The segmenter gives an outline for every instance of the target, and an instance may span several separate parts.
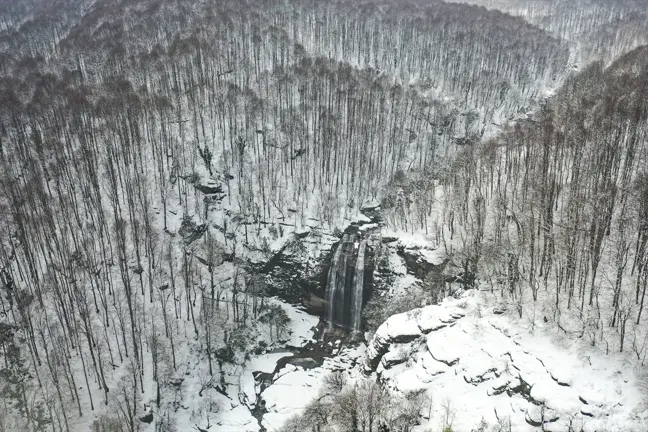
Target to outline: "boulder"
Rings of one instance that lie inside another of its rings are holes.
[[[147,424],[151,424],[153,421],[154,416],[152,411],[149,411],[149,412],[139,418],[140,421]]]
[[[197,224],[189,217],[184,217],[181,226],[179,230],[179,234],[187,245],[193,242],[202,236],[207,230],[207,224]]]
[[[434,250],[406,248],[400,245],[397,249],[397,254],[404,260],[408,273],[412,274],[421,280],[425,280],[428,274],[435,272],[442,274],[448,261],[442,257],[442,253]]]
[[[222,185],[212,178],[206,178],[198,180],[193,184],[196,189],[204,194],[223,194],[224,192]]]
[[[366,217],[373,222],[381,222],[381,212],[380,203],[372,202],[365,205],[360,209],[360,213]]]

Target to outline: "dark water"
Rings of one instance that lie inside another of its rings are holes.
[[[331,325],[343,327],[354,332],[360,332],[362,308],[364,298],[364,279],[366,250],[366,240],[359,235],[345,234],[338,245],[333,255],[329,269],[325,293],[326,307],[325,317]]]

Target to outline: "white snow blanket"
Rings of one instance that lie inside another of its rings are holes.
[[[643,401],[645,397],[636,386],[637,380],[632,370],[624,365],[623,358],[594,351],[577,343],[532,334],[521,322],[513,322],[504,315],[493,314],[493,309],[482,310],[477,308],[477,295],[458,300],[450,299],[439,305],[429,306],[393,316],[380,326],[367,349],[362,366],[366,374],[377,373],[379,379],[392,390],[401,392],[426,391],[430,396],[430,407],[422,407],[422,415],[427,418],[417,430],[435,430],[443,423],[446,407],[451,405],[454,431],[470,431],[476,429],[483,418],[490,426],[509,419],[513,431],[536,431],[540,430],[562,432],[569,430],[635,432],[645,432],[648,428],[648,415]]]

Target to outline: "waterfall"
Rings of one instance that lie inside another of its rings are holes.
[[[346,327],[355,332],[360,330],[364,282],[364,274],[366,251],[366,242],[356,236],[345,234],[333,254],[330,265],[325,293],[326,307],[326,317],[330,325],[336,325]]]
[[[347,243],[349,238],[348,235],[345,235],[338,246],[336,250],[330,265],[326,290],[327,310],[327,317],[330,324],[333,324],[336,294],[339,290],[340,286],[340,280],[342,283],[342,288],[344,288],[344,283],[346,276],[346,259],[340,273],[339,265],[340,260],[345,243]],[[342,272],[342,276],[340,279],[340,274]]]
[[[361,241],[356,262],[355,272],[355,276],[353,284],[353,289],[352,322],[352,328],[354,332],[359,332],[360,330],[362,307],[363,299],[364,277],[365,266],[364,266],[366,246],[366,241]]]
[[[349,273],[347,272],[350,256],[352,259],[353,253],[353,239],[350,240],[347,234],[340,246],[342,250],[340,260],[338,264],[338,269],[336,273],[338,279],[336,283],[336,293],[333,304],[335,309],[335,313],[333,317],[333,322],[342,325],[346,325],[349,315],[348,307],[349,301]]]

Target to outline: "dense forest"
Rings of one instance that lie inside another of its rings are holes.
[[[178,410],[168,380],[188,357],[198,356],[218,383],[225,365],[240,362],[262,327],[279,336],[289,319],[266,295],[266,282],[250,263],[271,259],[272,245],[316,217],[324,230],[340,230],[368,202],[380,202],[389,229],[425,234],[471,282],[463,285],[494,291],[519,319],[550,320],[558,332],[605,350],[625,352],[634,364],[644,364],[648,353],[648,170],[648,64],[646,4],[639,2],[546,2],[515,2],[498,12],[499,2],[383,1],[181,0],[1,1],[0,6],[0,373],[0,430],[87,430],[91,410],[107,413],[92,425],[98,431],[139,430],[143,393],[152,391],[158,412]],[[158,416],[155,430],[173,430],[172,418]]]
[[[640,1],[631,0],[609,1],[589,0],[574,2],[559,0],[527,0],[511,2],[496,0],[467,0],[459,3],[474,4],[503,11],[512,15],[522,17],[532,24],[564,40],[577,44],[579,48],[576,55],[581,62],[601,60],[607,65],[624,53],[640,44],[646,44],[646,27],[648,23],[645,5]]]

